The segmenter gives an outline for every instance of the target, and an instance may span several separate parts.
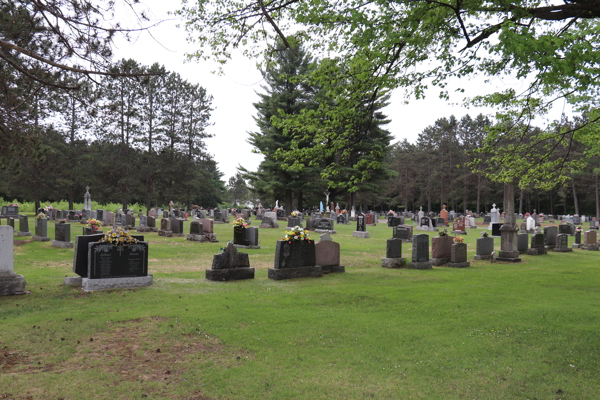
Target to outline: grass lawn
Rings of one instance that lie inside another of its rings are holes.
[[[260,229],[261,250],[249,250],[251,266],[257,268],[255,280],[223,283],[204,281],[204,270],[211,265],[212,256],[231,239],[232,225],[214,225],[219,243],[198,243],[179,238],[163,238],[154,233],[144,234],[149,244],[149,269],[155,280],[152,287],[140,289],[90,293],[62,285],[64,276],[72,276],[72,250],[51,247],[51,242],[31,242],[29,237],[16,237],[14,271],[25,276],[30,294],[0,298],[0,399],[475,399],[600,399],[600,252],[578,250],[535,257],[521,255],[523,263],[511,264],[472,260],[470,269],[435,267],[431,270],[391,270],[379,267],[392,229],[383,224],[368,227],[369,240],[351,237],[356,224],[335,226],[346,273],[278,282],[267,280],[267,269],[273,265],[275,241],[283,236],[285,222],[280,221],[281,230]],[[476,229],[465,237],[471,259],[475,251],[475,240],[483,229]],[[410,258],[410,244],[404,243],[403,256]],[[82,233],[79,225],[73,224],[72,235]],[[49,223],[49,236],[54,239],[54,223]],[[30,231],[34,231],[35,219],[29,219]]]

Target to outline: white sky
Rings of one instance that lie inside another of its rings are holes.
[[[202,85],[213,98],[212,126],[207,130],[215,136],[206,141],[208,152],[213,155],[226,183],[230,176],[235,175],[237,166],[241,165],[250,170],[256,170],[263,157],[252,153],[252,147],[247,143],[248,133],[257,130],[253,117],[256,113],[253,103],[259,100],[255,92],[260,90],[262,77],[256,67],[256,60],[247,59],[238,54],[225,66],[223,76],[211,73],[217,68],[214,62],[196,61],[188,62],[185,58],[185,53],[194,51],[195,47],[186,41],[187,34],[183,28],[176,28],[178,20],[169,20],[151,29],[152,37],[147,33],[141,33],[132,44],[119,40],[115,49],[115,59],[132,58],[145,65],[151,65],[155,62],[162,64],[169,71],[177,71],[185,80]],[[462,108],[462,95],[458,94],[451,99],[452,104],[438,98],[438,89],[432,89],[424,100],[409,99],[410,104],[404,104],[405,99],[401,91],[393,93],[390,104],[384,111],[391,121],[387,128],[395,138],[395,142],[406,138],[411,142],[416,141],[418,134],[437,119],[454,115],[459,119],[466,114],[476,115],[480,113],[491,113],[491,109]],[[516,82],[495,78],[489,84],[480,79],[474,79],[465,85],[464,81],[459,85],[466,88],[465,95],[470,96],[480,95],[487,91],[501,89]],[[177,0],[145,0],[144,4],[151,10],[150,18],[157,21],[175,17],[167,15],[167,11],[175,10],[181,3]],[[564,104],[560,103],[551,117],[558,118],[563,110]],[[458,85],[458,79],[454,84],[450,81],[448,90],[453,91]]]

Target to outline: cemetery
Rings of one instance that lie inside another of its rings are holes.
[[[600,120],[598,97],[600,66],[600,0],[460,2],[417,1],[369,2],[252,0],[146,1],[55,0],[2,2],[0,38],[0,400],[141,399],[188,400],[306,399],[593,400],[600,398],[600,318]]]
[[[553,226],[543,222],[538,234],[519,234],[532,241],[521,264],[490,262],[491,253],[501,251],[500,238],[494,238],[491,231],[483,230],[484,234],[460,237],[460,242],[443,231],[413,234],[416,223],[405,218],[403,225],[388,227],[386,223],[369,227],[370,241],[356,241],[355,229],[362,229],[362,217],[356,225],[338,224],[335,242],[330,236],[299,228],[261,229],[260,247],[244,249],[236,242],[248,240],[245,234],[236,232],[236,228],[253,229],[238,218],[234,223],[212,225],[211,218],[177,222],[191,235],[206,235],[204,225],[215,235],[231,239],[224,243],[207,240],[200,247],[187,237],[159,235],[156,231],[130,235],[132,249],[121,251],[118,245],[103,241],[107,233],[112,234],[112,226],[95,226],[101,233],[83,235],[71,227],[73,222],[50,221],[45,235],[56,239],[51,243],[32,241],[31,237],[16,235],[10,225],[0,225],[9,240],[4,247],[16,242],[13,260],[2,258],[3,266],[1,307],[8,321],[8,335],[12,340],[1,339],[1,343],[12,351],[25,352],[29,361],[11,364],[10,370],[16,372],[28,367],[29,363],[46,365],[48,355],[41,356],[42,342],[28,339],[33,333],[25,333],[27,344],[13,334],[23,335],[20,328],[25,320],[44,329],[43,338],[61,341],[67,359],[77,353],[83,337],[105,343],[114,325],[126,333],[129,319],[148,329],[164,329],[176,321],[193,321],[201,314],[202,330],[230,343],[221,357],[232,357],[239,369],[252,362],[257,371],[268,370],[270,363],[235,357],[238,353],[251,357],[272,347],[273,343],[265,338],[265,347],[243,345],[243,335],[227,331],[227,326],[244,321],[257,336],[273,318],[274,307],[252,301],[241,301],[249,296],[264,304],[266,297],[258,294],[267,289],[271,300],[284,306],[282,312],[315,317],[328,310],[343,310],[352,320],[368,322],[387,310],[384,304],[372,308],[369,316],[354,315],[354,308],[334,300],[338,296],[352,296],[353,291],[391,296],[397,288],[404,288],[409,297],[428,294],[424,304],[398,312],[422,328],[428,325],[426,303],[444,311],[473,300],[468,315],[478,320],[486,335],[456,326],[458,334],[470,334],[472,349],[464,348],[467,353],[479,354],[495,340],[498,329],[505,334],[531,324],[525,316],[519,316],[510,304],[528,304],[531,295],[544,296],[548,307],[563,307],[565,301],[577,303],[591,294],[584,289],[574,293],[569,284],[563,283],[558,291],[526,284],[528,277],[540,279],[537,270],[551,262],[553,266],[542,279],[549,284],[557,285],[563,272],[572,270],[575,262],[584,282],[600,280],[594,272],[600,265],[600,260],[593,250],[596,237],[594,230],[585,230],[580,248],[574,247],[577,235],[559,234],[549,241],[544,233],[553,235]],[[63,322],[54,320],[52,314],[40,315],[33,310],[43,306],[47,299],[58,295],[65,299],[75,299],[87,292],[76,311],[62,311],[60,301],[54,305]],[[585,327],[570,315],[556,314],[565,328],[561,331],[566,340]],[[469,291],[449,302],[439,288],[446,286],[458,291],[468,285],[482,285],[482,292]],[[499,307],[511,316],[511,329],[494,323],[487,310]],[[169,338],[155,337],[155,347],[167,352],[176,350],[181,345],[174,336]],[[300,320],[277,328],[281,334],[303,337]],[[382,357],[390,348],[377,345],[379,328],[365,339],[378,349],[369,357]],[[99,326],[90,313],[114,314],[111,325]],[[507,289],[514,301],[501,306],[494,300],[494,294],[506,295]],[[586,356],[574,345],[564,342],[565,351],[576,352],[582,361]],[[447,328],[458,322],[442,318],[432,325]],[[324,321],[316,324],[314,332],[307,337],[316,339],[325,327]],[[509,357],[495,360],[503,364],[520,365],[519,361]],[[326,323],[342,324],[347,318],[335,317]],[[232,291],[228,288],[234,281],[247,282]],[[427,353],[427,339],[415,347]],[[213,321],[224,319],[223,328],[212,327]],[[34,224],[40,219],[29,213],[29,223]],[[305,290],[311,293],[308,307],[299,305],[306,304]],[[318,352],[321,346],[318,340],[310,348]],[[152,305],[159,297],[162,305],[158,310]],[[182,326],[170,331],[184,333],[188,330]],[[173,369],[169,380],[183,373]],[[551,254],[545,248],[552,243],[556,246]],[[73,248],[56,246],[56,242],[70,244]],[[443,282],[431,281],[432,276],[443,277]],[[403,359],[394,361],[411,370]],[[544,261],[537,261],[536,254],[545,254]],[[466,361],[450,361],[457,368]],[[541,320],[534,327],[543,329],[545,321]],[[561,296],[561,290],[569,290],[570,297]],[[550,346],[540,337],[537,345]],[[61,333],[57,339],[47,329]],[[382,326],[391,325],[395,319],[388,319]],[[452,344],[454,334],[444,340]],[[333,357],[344,359],[342,351]],[[128,307],[119,299],[127,297]],[[396,300],[404,302],[405,294]]]

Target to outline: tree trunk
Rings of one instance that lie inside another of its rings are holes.
[[[72,188],[71,191],[70,189],[67,196],[68,198],[68,208],[69,210],[73,210],[74,196]]]
[[[600,189],[599,178],[599,174],[595,174],[595,178],[596,188],[595,192],[596,198],[596,220],[600,222]]]
[[[298,193],[298,211],[303,212],[303,193],[304,192],[300,191]]]
[[[550,207],[550,214],[553,215],[554,215],[553,206],[554,208],[553,199],[553,193],[552,189],[549,193]]]
[[[520,189],[519,207],[519,214],[523,214],[523,202],[524,190],[522,189]]]
[[[408,209],[408,169],[409,168],[405,167],[405,204],[404,211],[406,212]]]
[[[539,199],[539,190],[536,189],[536,209],[538,214],[542,212],[541,211]]]
[[[516,223],[514,212],[514,183],[504,183],[504,210],[505,214],[504,223],[506,225],[510,225],[514,227]]]
[[[285,192],[285,211],[284,216],[287,216],[291,214],[291,210],[293,206],[293,201],[292,190],[290,189],[286,189]]]
[[[463,198],[464,213],[466,216],[467,206],[467,174],[465,174],[464,179]],[[452,208],[455,209],[455,207]]]
[[[477,182],[477,192],[476,211],[475,211],[478,215],[480,211],[480,207],[481,189],[481,174],[478,174],[477,177],[478,177]]]
[[[572,176],[571,178],[573,195],[575,211],[575,215],[579,215],[578,201],[574,177]]]

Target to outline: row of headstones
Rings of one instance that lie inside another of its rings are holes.
[[[429,257],[429,235],[425,234],[412,235],[412,247],[411,262],[406,262],[402,255],[402,244],[405,240],[398,238],[392,238],[387,240],[386,253],[386,257],[381,259],[381,266],[389,268],[399,268],[406,267],[410,269],[431,269],[433,265],[439,266],[446,265],[450,267],[459,268],[469,267],[470,265],[467,259],[467,243],[453,243],[453,237],[447,236],[440,236],[432,239],[432,258]]]
[[[402,268],[405,264],[408,268],[421,269],[429,269],[434,265],[438,266],[447,264],[451,267],[467,267],[471,265],[467,260],[467,245],[463,243],[454,243],[452,236],[440,236],[432,239],[432,259],[429,258],[429,236],[425,234],[416,235],[412,237],[412,253],[411,262],[406,264],[402,256],[402,243],[406,241],[408,229],[403,227],[402,238],[392,238],[387,241],[386,257],[381,259],[381,266],[391,268]],[[534,255],[546,254],[548,249],[552,249],[558,252],[567,252],[572,250],[568,246],[568,237],[565,233],[554,236],[547,236],[543,233],[535,233],[531,239],[531,248],[528,249],[528,234],[519,234],[517,240],[519,252]],[[494,239],[490,237],[483,237],[476,240],[476,254],[473,258],[477,260],[483,260],[490,259],[494,250]],[[595,231],[586,231],[584,237],[584,243],[582,249],[597,251],[599,248]],[[576,242],[573,247],[580,248],[580,235],[576,235]],[[396,237],[396,228],[394,234]]]
[[[268,279],[279,280],[308,277],[321,277],[324,273],[345,272],[345,267],[340,264],[340,243],[333,242],[329,236],[326,234],[321,236],[321,241],[315,244],[314,240],[288,241],[280,240],[276,242],[274,266],[268,270]],[[248,254],[239,252],[233,242],[229,242],[227,247],[220,253],[213,257],[212,268],[206,270],[205,275],[206,279],[216,281],[228,281],[254,278],[254,269],[250,265]]]

